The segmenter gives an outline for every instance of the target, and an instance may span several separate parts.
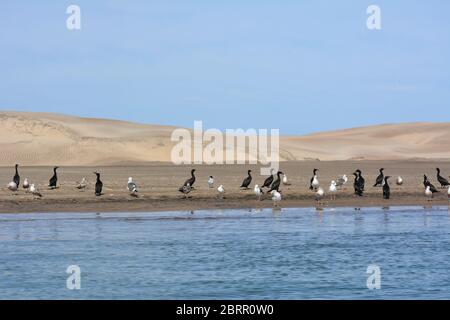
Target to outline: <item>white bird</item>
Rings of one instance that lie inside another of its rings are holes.
[[[210,176],[208,180],[208,184],[209,188],[214,188],[214,180],[213,176]]]
[[[330,188],[329,186],[329,191],[331,195],[331,200],[335,200],[336,198],[337,189],[336,182],[333,180],[331,183]]]
[[[274,190],[270,193],[272,194],[272,199],[274,207],[278,207],[278,203],[280,202],[282,198],[281,193],[277,192],[279,191]]]
[[[397,185],[402,185],[403,183],[403,178],[400,176],[398,176],[396,182]]]
[[[285,185],[291,185],[289,182],[286,174],[283,174],[282,183]]]
[[[31,184],[30,188],[30,192],[35,196],[40,197],[42,197],[42,195],[35,186],[34,184]]]
[[[320,204],[320,200],[322,200],[325,194],[324,189],[320,187],[319,187],[316,193],[315,194],[315,198],[318,204]]]
[[[263,190],[258,186],[260,185],[255,185],[254,190],[255,195],[259,198],[257,199],[261,201],[262,195],[264,194]]]
[[[217,190],[218,190],[220,200],[221,199],[225,198],[224,197],[225,190],[223,186],[224,185],[220,185]]]
[[[17,191],[18,189],[18,187],[16,183],[14,182],[10,182],[8,185],[8,189],[11,191]]]
[[[431,191],[430,186],[427,186],[425,190],[425,196],[426,196],[428,201],[432,201],[433,196],[433,192]]]
[[[336,186],[339,187],[344,185],[348,182],[348,178],[347,175],[344,174],[343,176],[339,177],[338,178],[336,181]]]
[[[135,196],[136,198],[138,191],[137,186],[133,181],[132,177],[129,177],[128,179],[127,188],[128,190],[131,194],[131,196]]]
[[[83,190],[86,189],[87,185],[87,181],[85,177],[83,177],[81,181],[78,184],[77,189]]]
[[[28,190],[30,186],[29,182],[27,178],[25,178],[23,184],[23,188]]]
[[[448,198],[450,202],[450,186],[449,186],[447,194],[448,194]]]

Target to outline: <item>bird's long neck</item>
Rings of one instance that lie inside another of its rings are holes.
[[[18,175],[18,167],[16,164],[15,169],[15,174]]]
[[[97,178],[97,182],[101,181],[100,180],[100,175],[98,173]]]

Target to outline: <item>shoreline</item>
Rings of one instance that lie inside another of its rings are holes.
[[[74,199],[54,200],[16,201],[3,201],[0,207],[0,214],[53,213],[110,213],[119,212],[123,213],[144,212],[150,213],[155,212],[190,211],[205,210],[227,210],[240,209],[244,210],[263,209],[273,208],[272,201],[269,199],[261,201],[255,200],[230,198],[218,199],[209,199],[192,197],[187,199],[157,199],[145,198],[128,200],[124,199],[116,200],[83,201],[82,203]],[[439,199],[429,202],[425,199],[419,199],[411,197],[405,197],[389,200],[378,199],[370,196],[362,198],[348,198],[336,199],[335,201],[325,200],[322,205],[317,206],[313,197],[310,199],[286,199],[281,202],[279,208],[314,208],[318,209],[337,208],[379,208],[409,206],[429,207],[440,206],[450,206],[450,201],[446,199]]]

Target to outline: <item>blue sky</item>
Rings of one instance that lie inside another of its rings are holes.
[[[207,128],[279,128],[282,134],[299,134],[372,124],[417,121],[450,121],[450,1],[418,1],[299,1],[236,0],[222,1],[199,0],[165,1],[60,1],[11,1],[0,4],[0,110],[41,111],[191,127],[194,120],[202,120]],[[69,32],[66,27],[66,7],[74,3],[81,7],[82,30]],[[366,28],[366,9],[371,3],[381,7],[382,30],[372,32]]]

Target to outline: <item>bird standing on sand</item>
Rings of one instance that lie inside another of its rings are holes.
[[[313,171],[313,176],[310,181],[310,190],[316,190],[320,185],[317,174],[317,170],[318,171],[320,170],[315,168]]]
[[[60,167],[54,167],[53,170],[54,174],[53,175],[50,179],[49,181],[49,185],[48,185],[50,189],[54,189],[57,188],[57,180],[58,180],[57,176],[57,172],[56,170]]]
[[[358,174],[358,182],[362,191],[364,191],[365,187],[365,180],[362,175],[362,171],[359,169],[356,170],[356,171]]]
[[[220,200],[221,199],[225,198],[224,197],[225,190],[223,186],[224,185],[220,185],[217,190],[218,190]]]
[[[431,191],[431,187],[429,186],[427,186],[425,190],[425,196],[427,197],[427,201],[432,201],[433,196],[433,192]]]
[[[192,191],[192,188],[189,183],[188,184],[179,189],[179,191],[183,193],[186,200],[188,198],[188,194]]]
[[[359,176],[357,172],[354,172],[353,174],[355,177],[353,187],[354,185],[354,193],[359,196],[363,196],[363,191],[362,187],[360,183]]]
[[[380,173],[376,179],[376,181],[373,187],[378,187],[382,186],[385,180],[384,179],[384,172],[383,174],[384,168],[380,168],[379,171]]]
[[[30,186],[29,182],[27,178],[25,178],[23,184],[23,188],[27,190],[31,187]]]
[[[94,172],[94,173],[96,176],[95,193],[96,196],[101,196],[102,194],[103,183],[102,182],[100,179],[100,173],[98,172]]]
[[[290,184],[286,174],[283,173],[282,183],[287,186],[291,185],[291,182]]]
[[[249,185],[251,184],[252,178],[251,174],[252,170],[248,170],[248,176],[244,179],[240,188],[243,188],[248,189]]]
[[[384,176],[383,193],[383,198],[386,199],[390,199],[390,187],[388,183],[388,178],[389,180],[390,176],[386,176],[385,178]]]
[[[212,176],[210,176],[208,180],[208,184],[209,188],[214,188],[214,177]]]
[[[7,187],[8,187],[9,190],[14,192],[18,190],[17,184],[13,181],[9,183]]]
[[[319,187],[316,192],[315,195],[315,199],[317,203],[317,205],[320,205],[321,204],[321,200],[322,200],[325,194],[324,189],[320,187]]]
[[[403,184],[403,178],[400,176],[398,176],[396,182],[396,184],[400,186],[401,185]]]
[[[270,176],[267,178],[265,180],[262,186],[260,187],[263,188],[270,188],[270,187],[272,184],[274,180],[273,171],[273,169],[271,169],[270,172]]]
[[[76,188],[80,190],[82,190],[86,189],[87,185],[87,181],[85,177],[83,177],[81,181],[78,184]]]
[[[441,184],[441,188],[445,188],[449,186],[450,186],[450,184],[447,179],[446,179],[440,175],[441,170],[439,169],[441,168],[436,168],[437,174],[437,179],[440,184]]]
[[[30,188],[30,192],[36,197],[40,197],[38,198],[42,197],[42,195],[35,186],[34,184],[31,184]]]
[[[424,175],[424,179],[423,183],[425,188],[430,187],[430,191],[434,194],[434,193],[438,193],[439,192],[433,184],[431,184],[431,183],[428,179],[426,175]]]
[[[447,193],[449,201],[450,201],[450,185],[447,192]]]
[[[261,201],[262,197],[263,194],[264,196],[264,193],[262,189],[257,185],[255,185],[254,190],[255,195],[259,198],[257,199]]]
[[[274,207],[278,207],[279,206],[279,202],[280,202],[282,198],[281,193],[275,190],[273,190],[272,192],[271,190],[273,205]]]
[[[267,192],[273,192],[271,191],[275,190],[279,192],[280,182],[281,184],[281,174],[283,174],[283,172],[279,171],[277,173],[277,180],[275,180],[272,184],[271,189]]]
[[[20,177],[18,171],[19,164],[15,164],[15,175],[13,177],[13,181],[16,185],[18,188],[20,185]]]
[[[331,183],[331,184],[329,188],[329,192],[331,196],[331,200],[336,200],[336,196],[337,190],[336,182],[333,180]]]
[[[137,197],[138,189],[137,190],[137,185],[133,182],[133,178],[131,177],[128,178],[127,188],[130,193],[131,196]]]
[[[185,182],[181,188],[178,189],[180,190],[178,191],[183,192],[183,187],[185,187],[189,185],[189,188],[192,189],[194,184],[196,180],[196,178],[194,174],[196,170],[197,169],[192,169],[191,172],[191,177],[185,181]]]
[[[345,185],[348,181],[348,179],[347,175],[343,174],[345,175],[343,175],[336,180],[336,187],[340,187]]]

